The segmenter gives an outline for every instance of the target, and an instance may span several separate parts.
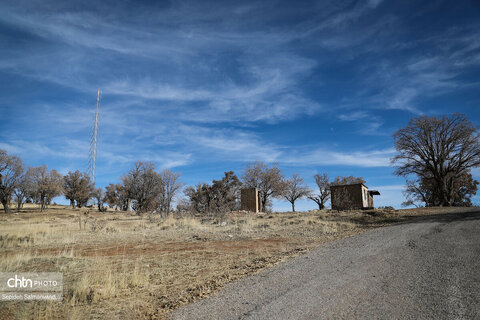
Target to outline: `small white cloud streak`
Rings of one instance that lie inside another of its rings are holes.
[[[351,111],[341,114],[338,115],[338,118],[343,121],[357,121],[365,118],[371,115],[367,112],[363,110],[358,110],[360,111]]]
[[[78,141],[76,142],[68,140],[61,144],[55,143],[55,146],[49,146],[44,143],[38,142],[32,142],[20,140],[15,140],[5,143],[0,143],[0,147],[10,152],[18,155],[22,157],[37,158],[46,157],[68,159],[79,159],[86,158],[87,156],[88,145]]]

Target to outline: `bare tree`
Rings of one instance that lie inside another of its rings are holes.
[[[63,176],[55,170],[49,171],[46,165],[32,168],[29,169],[29,173],[32,177],[33,191],[35,198],[39,201],[42,211],[50,204],[52,199],[57,196],[61,195],[63,192]]]
[[[160,177],[162,182],[162,192],[160,196],[160,211],[165,213],[168,217],[171,209],[171,205],[173,201],[175,196],[184,184],[179,181],[181,174],[179,173],[173,172],[169,169],[165,169],[160,173]]]
[[[66,199],[70,200],[72,208],[78,207],[79,208],[87,204],[88,200],[91,198],[94,188],[93,184],[90,179],[89,175],[81,172],[77,170],[74,172],[68,172],[68,174],[64,176],[64,192]]]
[[[321,174],[323,175],[317,174],[314,177],[314,178],[318,188],[318,194],[314,195],[312,191],[312,195],[308,196],[309,199],[315,202],[319,206],[319,210],[321,210],[325,208],[325,204],[330,198],[330,184],[328,176],[326,173]]]
[[[204,183],[198,184],[194,187],[190,186],[185,189],[184,193],[188,199],[189,206],[191,210],[198,213],[223,214],[234,210],[238,207],[239,189],[240,191],[241,182],[233,171],[224,172],[224,177],[220,180],[213,180],[212,184]],[[184,211],[186,203],[184,202],[181,207]]]
[[[406,187],[403,193],[406,199],[402,204],[403,207],[410,206],[420,207],[423,202],[426,205],[428,205],[429,201],[428,199],[427,190],[421,186],[421,182],[417,180],[406,180]]]
[[[31,174],[30,170],[27,170],[20,178],[17,186],[14,191],[15,201],[17,205],[17,211],[18,211],[22,208],[24,203],[27,198],[32,197],[33,191],[34,193],[33,187],[33,183]]]
[[[133,200],[132,207],[137,213],[141,213],[151,211],[158,207],[158,200],[162,192],[162,187],[163,185],[161,177],[155,170],[155,165],[151,162],[145,162],[137,161],[135,164],[133,169],[126,175],[122,177],[122,179],[124,190],[127,194],[129,199]]]
[[[392,159],[392,163],[397,164],[395,174],[406,177],[413,175],[422,182],[429,183],[433,196],[429,205],[450,206],[455,205],[455,187],[468,171],[471,168],[480,166],[480,138],[477,129],[464,115],[456,113],[449,117],[432,117],[422,116],[411,119],[407,127],[399,130],[394,134],[395,146],[398,154]]]
[[[19,183],[24,172],[24,167],[23,162],[20,157],[14,155],[10,156],[6,151],[0,149],[0,201],[4,208],[5,213],[9,213],[9,206],[13,192],[17,187]]]
[[[280,197],[284,194],[285,186],[284,177],[277,165],[275,164],[270,168],[263,162],[258,162],[258,161],[246,167],[244,175],[242,178],[244,186],[249,187],[255,187],[260,190],[261,196],[262,208],[266,208],[268,200],[272,197]]]
[[[439,200],[436,187],[435,189],[435,179],[430,179],[422,178],[415,180],[407,180],[406,188],[403,192],[407,200],[401,204],[405,206],[413,205],[417,207],[422,205],[427,206],[436,206]],[[472,206],[471,198],[477,193],[479,181],[473,179],[473,177],[468,170],[465,174],[455,179],[453,187],[453,199],[452,206]]]
[[[115,184],[109,184],[109,185],[105,187],[105,191],[104,200],[105,203],[112,208],[115,207],[116,209],[121,206],[120,199],[119,190],[121,186],[119,184],[113,185]]]
[[[185,197],[180,197],[176,202],[176,210],[179,215],[191,214],[192,212],[192,205],[189,198]]]
[[[295,201],[302,198],[306,197],[310,195],[310,191],[308,187],[305,183],[303,178],[302,178],[297,174],[293,174],[291,178],[290,178],[285,181],[285,186],[283,196],[291,203],[292,207],[292,211],[295,212]]]
[[[106,211],[106,209],[103,205],[105,200],[104,193],[102,188],[94,188],[93,192],[92,193],[92,197],[96,200],[98,209],[101,213],[102,212]]]
[[[133,194],[132,193],[127,187],[127,186],[120,184],[116,184],[118,199],[118,203],[122,211],[129,211],[131,207],[131,203],[133,198]]]
[[[474,180],[472,174],[468,171],[463,175],[456,179],[453,186],[453,201],[452,206],[463,206],[468,207],[472,206],[471,198],[475,195],[478,189],[478,185],[480,184],[477,180]]]
[[[125,186],[121,184],[109,184],[106,188],[104,199],[104,202],[108,204],[110,207],[124,211],[128,210],[130,206],[131,196],[128,192]]]

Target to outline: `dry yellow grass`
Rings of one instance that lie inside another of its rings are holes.
[[[271,265],[328,241],[357,234],[371,228],[408,219],[412,216],[451,212],[452,209],[427,209],[394,211],[342,212],[313,211],[304,213],[279,213],[258,215],[239,212],[231,214],[222,219],[206,219],[191,217],[174,218],[141,217],[131,213],[110,211],[106,213],[80,211],[62,206],[54,206],[41,214],[36,207],[26,207],[18,213],[0,214],[0,271],[62,272],[64,276],[63,302],[0,302],[0,316],[9,315],[16,318],[107,319],[165,318],[169,311],[181,305],[209,295],[217,291],[228,282],[256,272]]]

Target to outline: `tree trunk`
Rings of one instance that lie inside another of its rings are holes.
[[[266,212],[266,207],[267,199],[266,197],[262,197],[262,206],[261,210],[262,212]]]
[[[8,214],[9,212],[8,200],[2,200],[2,204],[4,208],[5,213]]]
[[[295,208],[294,201],[291,202],[292,208],[292,212],[295,212]]]
[[[446,180],[445,182],[443,178],[440,183],[440,188],[439,193],[440,193],[439,197],[440,202],[440,206],[445,207],[446,207],[450,206],[449,202],[447,198],[447,193]]]

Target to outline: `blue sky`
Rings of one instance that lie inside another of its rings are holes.
[[[120,176],[128,171],[136,160],[153,161],[159,169],[170,168],[183,174],[182,181],[189,185],[221,178],[224,171],[233,170],[240,175],[248,163],[257,160],[278,164],[287,177],[297,172],[313,187],[313,174],[327,172],[330,177],[351,175],[365,177],[368,186],[382,192],[375,204],[401,207],[404,179],[393,175],[390,159],[394,154],[392,134],[415,116],[465,113],[475,125],[480,125],[480,3],[476,1],[231,1],[112,1],[19,1],[0,2],[0,147],[23,158],[28,166],[47,165],[64,173],[70,170],[86,170],[91,126],[93,122],[97,87],[102,89],[98,142],[97,187],[117,182]],[[301,211],[316,208],[312,201],[301,201],[296,205]],[[289,202],[275,201],[275,210],[289,210]],[[480,170],[475,169],[474,176],[480,179]]]

